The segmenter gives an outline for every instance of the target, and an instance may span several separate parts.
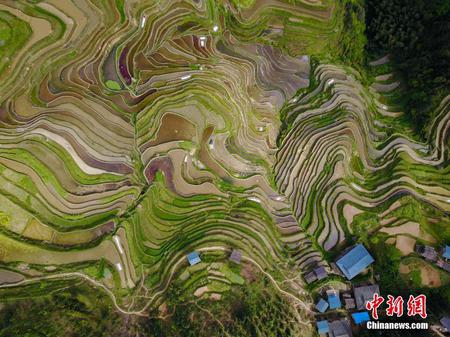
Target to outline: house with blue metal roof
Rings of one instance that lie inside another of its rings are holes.
[[[442,255],[445,259],[450,260],[450,246],[446,245],[443,250],[442,253]]]
[[[201,262],[201,260],[198,252],[195,251],[187,255],[187,260],[188,258],[189,263],[191,266],[196,264],[200,262]]]
[[[366,311],[362,311],[364,312],[356,312],[351,315],[355,323],[356,324],[358,325],[370,321],[370,317],[368,312]]]
[[[345,276],[350,280],[363,271],[371,264],[375,261],[373,258],[362,244],[358,244],[346,253],[336,261],[336,264]]]
[[[328,333],[329,331],[329,325],[327,320],[317,321],[317,330],[319,335],[323,335]]]
[[[321,298],[320,299],[316,305],[316,309],[320,312],[323,313],[327,310],[329,306],[328,302]]]
[[[328,290],[327,292],[329,307],[331,310],[341,308],[342,304],[339,295],[339,291],[335,290]]]

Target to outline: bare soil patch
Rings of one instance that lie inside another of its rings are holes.
[[[253,266],[254,265],[248,264],[250,263],[246,263],[242,265],[241,276],[245,278],[247,282],[253,282],[257,280],[257,277],[256,272]]]
[[[0,284],[5,284],[16,283],[23,280],[24,278],[24,276],[18,273],[7,270],[0,269]]]
[[[421,273],[422,284],[423,286],[432,287],[440,287],[441,285],[440,272],[435,269],[429,265],[427,264],[420,267]]]
[[[396,243],[396,238],[392,237],[388,238],[385,242],[386,244],[390,244],[392,245]]]
[[[362,213],[363,211],[350,204],[346,204],[343,209],[343,213],[345,218],[348,225],[350,225],[353,221],[354,216],[355,216]]]
[[[209,291],[208,287],[206,286],[204,286],[199,288],[194,292],[194,296],[199,297],[200,297],[204,294]]]
[[[403,256],[409,255],[410,254],[414,251],[414,247],[416,242],[416,239],[410,237],[405,235],[398,235],[396,241],[396,248],[399,249]]]

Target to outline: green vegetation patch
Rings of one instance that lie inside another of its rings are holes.
[[[368,243],[368,238],[370,231],[377,227],[379,224],[379,220],[377,214],[369,212],[364,212],[364,213],[356,215],[353,219],[352,225],[353,233],[359,237],[363,242]]]
[[[365,48],[367,41],[365,33],[365,16],[364,1],[360,0],[352,0],[345,3],[343,12],[343,26],[341,36],[341,58],[344,63],[356,67],[361,66],[365,59]]]
[[[32,30],[29,24],[13,15],[7,11],[0,11],[0,74],[4,71],[5,67],[11,62],[13,57],[25,44],[31,36]]]
[[[120,23],[122,23],[124,22],[126,17],[125,14],[124,1],[126,0],[115,0],[116,6],[120,16]]]
[[[402,205],[391,213],[391,216],[416,222],[420,224],[423,231],[431,235],[439,242],[444,243],[450,241],[450,219],[442,213],[430,205],[420,202],[412,197],[408,196],[401,200]],[[430,221],[430,219],[434,219],[437,221]]]
[[[119,83],[113,80],[107,80],[105,84],[109,89],[119,91],[117,90],[121,90],[121,87]]]
[[[246,8],[244,9],[250,8],[252,7],[255,1],[256,0],[232,0],[233,5],[238,8]]]
[[[222,272],[229,281],[235,284],[243,285],[245,281],[244,280],[239,274],[237,274],[230,269],[227,265],[223,264],[220,268],[219,270]]]
[[[291,337],[304,335],[300,329],[305,328],[298,324],[294,307],[272,287],[271,283],[265,279],[260,279],[243,287],[233,287],[227,292],[222,294],[221,301],[199,300],[195,303],[189,302],[184,298],[182,289],[176,284],[171,287],[167,294],[167,311],[174,314],[164,320],[150,318],[144,323],[149,337],[215,337],[230,336],[237,337],[260,336],[276,336]]]
[[[4,213],[5,212],[0,211],[0,225],[2,226],[6,226],[8,223],[9,225],[10,217],[9,215]]]
[[[44,297],[8,302],[0,311],[0,337],[21,336],[25,337],[50,336],[59,336],[76,337],[80,336],[91,337],[121,336],[121,330],[126,326],[127,331],[133,331],[133,324],[125,324],[126,316],[120,316],[114,311],[108,298],[101,292],[85,284],[74,288],[75,280],[71,281],[45,281],[34,284],[32,288],[28,287],[22,288],[23,294],[37,287],[42,289]]]
[[[403,96],[405,101],[404,105],[405,111],[411,121],[411,125],[421,137],[426,137],[431,122],[434,116],[436,108],[448,91],[450,83],[450,60],[448,56],[450,52],[450,6],[448,1],[437,1],[417,0],[405,2],[404,0],[368,0],[367,22],[369,46],[370,52],[374,54],[389,53],[393,61],[396,71],[400,73],[405,85]]]

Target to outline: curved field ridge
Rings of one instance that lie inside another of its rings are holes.
[[[269,277],[279,291],[289,297],[300,310],[298,318],[308,323],[309,299],[302,290],[303,282],[297,277],[300,269],[290,269],[288,251],[294,247],[303,250],[294,257],[304,268],[321,260],[320,254],[300,228],[285,197],[278,192],[273,175],[280,124],[279,109],[300,90],[309,86],[310,62],[307,52],[320,47],[310,38],[315,34],[334,34],[336,26],[335,7],[319,2],[299,2],[296,6],[280,1],[253,1],[250,8],[241,8],[229,2],[183,1],[127,1],[117,7],[117,1],[45,1],[10,1],[0,4],[0,21],[15,31],[4,36],[16,36],[7,54],[1,48],[0,79],[0,262],[21,281],[0,285],[4,289],[58,279],[77,278],[105,290],[121,313],[144,314],[161,303],[164,294],[173,281],[186,279],[185,292],[190,295],[215,297],[232,284],[242,284],[242,277],[228,272],[225,262],[231,249],[240,249],[245,262]],[[188,267],[185,255],[194,250],[200,251],[205,261],[197,269]],[[301,41],[303,46],[297,50],[294,41]]]
[[[350,224],[355,216],[363,211],[378,211],[385,218],[397,207],[388,208],[395,200],[409,196],[420,203],[432,206],[447,222],[450,206],[448,148],[450,96],[443,100],[436,114],[436,119],[431,129],[431,141],[427,144],[419,143],[404,136],[390,126],[400,114],[391,112],[389,107],[379,102],[380,95],[375,84],[369,90],[362,86],[357,79],[359,75],[331,65],[320,65],[314,70],[315,85],[289,101],[283,111],[287,123],[280,141],[281,145],[277,154],[276,181],[281,190],[292,203],[294,213],[301,225],[325,251],[334,249],[352,234]],[[382,89],[383,93],[393,91],[394,87]]]
[[[312,66],[309,54],[325,54],[336,45],[342,25],[338,19],[340,2],[259,0],[242,2],[236,1],[71,0],[17,1],[0,3],[0,24],[13,27],[16,38],[6,54],[0,44],[0,267],[7,271],[0,287],[1,298],[14,298],[21,287],[34,288],[33,296],[45,294],[45,284],[70,279],[86,282],[108,294],[117,310],[124,314],[146,315],[164,303],[167,291],[175,283],[185,299],[217,299],[231,287],[262,274],[295,308],[302,336],[312,335],[312,298],[306,293],[302,274],[321,264],[331,271],[323,257],[353,234],[352,222],[364,211],[375,209],[387,215],[386,225],[402,225],[409,222],[394,212],[406,196],[435,209],[440,219],[447,217],[450,205],[448,160],[449,98],[443,101],[436,115],[430,144],[417,143],[389,127],[402,113],[382,104],[382,97],[398,87],[385,76],[366,88],[353,70],[329,65]],[[242,253],[242,274],[230,267],[229,254],[236,248]],[[199,251],[202,262],[190,267],[185,255]]]

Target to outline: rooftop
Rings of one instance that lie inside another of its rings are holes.
[[[326,311],[327,310],[329,306],[328,302],[321,298],[320,298],[316,305],[316,309],[320,312],[322,313]]]
[[[339,296],[339,292],[336,290],[329,290],[327,291],[328,301],[330,309],[336,309],[341,308],[342,304]]]
[[[440,320],[441,325],[448,331],[446,332],[450,332],[450,317],[446,316],[444,317]]]
[[[443,250],[442,256],[446,259],[450,259],[450,246],[446,245]]]
[[[371,264],[375,261],[373,258],[362,244],[358,244],[346,253],[340,258],[336,262],[337,265],[342,272],[349,280],[353,278],[367,268]]]
[[[230,256],[230,260],[238,264],[240,264],[242,256],[241,252],[239,250],[233,249],[233,250]]]
[[[450,273],[450,263],[446,262],[444,262],[441,268]]]
[[[423,251],[421,254],[424,258],[431,261],[435,261],[437,258],[437,251],[433,248],[435,247],[429,246],[425,246],[423,247]]]
[[[198,252],[194,251],[187,255],[187,256],[189,263],[191,266],[196,264],[200,262],[201,262],[201,260]]]
[[[317,277],[318,281],[319,280],[326,278],[328,275],[324,267],[322,266],[319,267],[314,269],[314,272]]]
[[[329,332],[329,326],[328,321],[324,320],[317,322],[317,329],[319,334],[325,334]]]
[[[310,284],[311,283],[317,280],[317,277],[314,272],[311,272],[309,273],[304,276],[306,283]]]
[[[356,307],[355,300],[352,298],[346,298],[345,300],[344,298],[345,305],[345,309],[354,309]]]
[[[332,321],[334,322],[329,323],[330,335],[330,337],[352,337],[351,327],[349,322],[347,320],[341,319],[343,320]]]
[[[354,293],[356,304],[357,310],[361,310],[365,309],[366,304],[368,301],[373,299],[374,292],[375,293],[380,294],[380,290],[378,284],[373,285],[357,287],[354,288]]]
[[[352,314],[352,317],[355,323],[356,324],[358,325],[366,322],[370,320],[370,317],[367,311],[362,311],[364,312],[357,312]]]
[[[437,266],[443,269],[448,272],[450,272],[450,263],[445,260],[441,259],[438,259],[436,263]]]

